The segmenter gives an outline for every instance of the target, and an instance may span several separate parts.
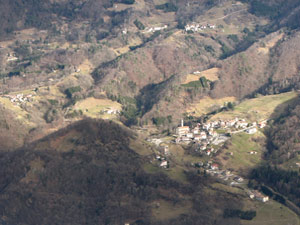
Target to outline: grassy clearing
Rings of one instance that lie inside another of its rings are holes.
[[[92,72],[94,68],[93,64],[87,59],[80,65],[79,65],[78,69],[80,69],[80,73],[84,73],[88,74]]]
[[[162,169],[150,163],[146,163],[143,165],[143,169],[148,173],[152,174],[162,172]]]
[[[152,152],[151,148],[148,143],[143,142],[138,140],[131,140],[129,145],[131,149],[132,149],[140,155],[145,156],[153,154],[153,150]]]
[[[281,169],[289,170],[293,170],[298,172],[299,170],[299,166],[296,165],[296,163],[300,163],[300,155],[297,155],[297,156],[285,162],[281,165],[279,166],[283,168]]]
[[[178,217],[179,215],[184,214],[188,214],[192,208],[192,202],[188,201],[181,202],[176,204],[173,204],[169,202],[162,200],[160,200],[156,203],[159,203],[159,207],[155,208],[152,209],[152,213],[156,220],[163,221],[163,220],[167,220]]]
[[[215,183],[211,185],[211,187],[217,190],[224,191],[229,193],[236,194],[245,195],[245,191],[242,190],[238,188],[229,186],[221,183]]]
[[[199,81],[197,80],[201,79],[199,78],[204,76],[207,79],[211,81],[215,81],[219,79],[218,78],[217,74],[219,70],[218,68],[214,68],[207,70],[203,71],[199,74],[198,75],[194,74],[189,74],[187,75],[185,81],[181,84],[185,84],[195,81]]]
[[[200,75],[201,76],[207,77],[205,78],[211,81],[215,81],[218,80],[218,75],[219,69],[217,68],[212,68],[201,72]]]
[[[0,104],[1,104],[7,109],[11,111],[15,114],[17,119],[24,124],[30,127],[35,127],[35,125],[29,121],[30,115],[23,109],[19,106],[12,103],[8,98],[0,97]]]
[[[295,91],[276,95],[263,96],[251,99],[245,100],[235,107],[236,108],[232,111],[223,112],[215,115],[209,120],[228,119],[233,119],[237,117],[241,118],[245,118],[252,122],[264,120],[280,114],[284,108],[294,100],[298,95]]]
[[[279,34],[274,37],[270,40],[265,43],[265,47],[262,47],[258,48],[258,52],[261,52],[265,54],[269,53],[269,50],[276,45],[277,42],[281,39],[282,39],[284,34],[282,33],[280,34]]]
[[[245,200],[245,205],[244,210],[250,210],[248,209],[256,210],[257,214],[256,216],[253,220],[249,221],[245,220],[240,220],[243,225],[294,225],[299,225],[299,217],[293,212],[286,207],[282,205],[277,202],[272,200],[266,203],[262,203],[258,201],[248,200],[246,202]]]
[[[223,107],[225,103],[231,102],[235,102],[237,98],[233,97],[228,97],[217,99],[213,99],[209,97],[205,97],[201,99],[199,103],[195,103],[190,106],[186,111],[194,116],[202,116],[202,115],[210,112],[220,108],[221,107]]]
[[[254,141],[254,138],[265,138],[263,133],[259,132],[253,135],[247,134],[243,132],[233,135],[231,140],[231,144],[228,150],[222,152],[218,157],[218,158],[222,163],[225,168],[231,168],[240,173],[246,172],[250,169],[256,166],[261,162],[262,152],[262,146],[258,143]],[[224,155],[228,152],[233,152],[233,156],[228,156]],[[254,150],[257,154],[250,155],[249,152]]]
[[[164,173],[170,177],[172,179],[177,181],[181,183],[188,183],[188,181],[184,172],[185,171],[183,167],[176,165],[177,166],[167,169],[169,170],[164,170]]]
[[[131,40],[129,44],[125,46],[119,48],[113,49],[113,50],[117,56],[124,54],[130,51],[130,48],[128,47],[132,46],[136,46],[142,44],[142,40],[140,39],[134,39],[132,40]]]
[[[93,118],[100,118],[107,119],[111,119],[116,117],[116,115],[101,114],[101,111],[107,109],[114,109],[121,110],[121,104],[118,103],[110,100],[108,99],[98,99],[91,97],[86,99],[85,99],[76,103],[74,107],[75,110],[81,110],[83,113],[83,115]]]
[[[199,75],[190,74],[189,73],[186,77],[185,81],[182,83],[180,84],[185,84],[189,83],[193,81],[198,81],[200,77]]]

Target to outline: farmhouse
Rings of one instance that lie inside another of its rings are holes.
[[[264,195],[256,190],[253,191],[254,197],[255,199],[263,202],[267,202],[269,199],[269,197]]]
[[[263,128],[267,125],[267,121],[265,120],[260,122],[259,121],[258,126],[259,128]]]
[[[211,165],[211,169],[214,170],[218,170],[219,169],[219,165],[215,163]]]
[[[251,128],[250,128],[246,130],[246,133],[251,134],[253,134],[257,132],[257,128],[255,127]]]
[[[160,167],[167,168],[168,164],[168,162],[166,161],[162,161],[160,165]]]
[[[183,127],[178,127],[176,131],[176,134],[180,136],[183,136],[188,134],[190,130],[191,129],[187,126],[181,126]]]

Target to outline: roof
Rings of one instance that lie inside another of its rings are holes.
[[[179,127],[176,129],[189,129],[189,126],[181,126],[183,127]]]

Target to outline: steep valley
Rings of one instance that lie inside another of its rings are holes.
[[[182,0],[82,0],[10,1],[0,0],[0,114],[0,224],[167,224],[229,224],[273,224],[300,224],[299,175],[299,93],[300,85],[299,70],[300,60],[299,1],[271,0]]]

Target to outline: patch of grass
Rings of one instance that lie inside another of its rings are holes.
[[[157,202],[159,205],[159,207],[152,209],[152,212],[155,219],[160,221],[162,220],[166,220],[170,219],[175,218],[182,214],[188,214],[192,208],[192,202],[188,201],[181,202],[176,204],[174,204],[170,202],[162,200],[160,200]]]
[[[217,99],[213,99],[209,97],[204,97],[197,103],[192,104],[188,109],[187,112],[192,114],[194,116],[201,116],[215,110],[220,109],[220,107],[223,107],[225,103],[231,102],[235,102],[236,98],[234,97],[228,97]]]
[[[171,168],[167,170],[164,170],[164,173],[170,177],[172,179],[177,181],[181,183],[188,183],[188,181],[184,172],[184,169],[180,166],[176,165],[176,167]]]
[[[7,98],[0,97],[0,104],[1,104],[7,109],[15,113],[16,117],[19,121],[25,125],[29,126],[30,127],[36,127],[34,126],[36,125],[29,121],[30,116],[29,115],[24,109],[19,106],[14,104]]]
[[[150,174],[156,173],[163,172],[161,171],[163,170],[158,167],[150,163],[146,163],[145,165],[144,163],[143,169],[148,173],[152,173]]]
[[[131,140],[129,146],[140,155],[144,156],[151,155],[153,153],[150,148],[150,146],[146,143],[136,140]]]
[[[245,195],[245,192],[239,188],[234,187],[230,186],[220,183],[215,183],[211,185],[211,187],[217,190],[224,191],[228,193],[236,194]]]
[[[261,162],[262,150],[262,146],[258,143],[254,141],[254,138],[264,138],[264,135],[260,132],[255,133],[257,134],[251,135],[247,134],[243,132],[241,133],[235,134],[230,141],[231,141],[231,145],[229,145],[227,150],[223,150],[222,154],[218,156],[225,168],[231,168],[240,173],[243,173],[256,166]],[[233,152],[233,156],[229,156],[227,160],[223,160],[225,156],[226,152]],[[258,154],[249,155],[251,154],[247,153],[251,151],[256,151],[257,153]]]
[[[275,95],[263,96],[251,99],[247,99],[235,106],[235,110],[231,111],[225,111],[215,115],[210,120],[226,119],[243,118],[247,119],[252,122],[257,121],[268,119],[272,116],[271,115],[275,116],[280,114],[287,104],[291,103],[298,95],[296,92],[290,92],[286,93],[280,94]]]
[[[275,201],[271,200],[270,201],[266,203],[262,203],[258,201],[255,201],[249,200],[244,202],[246,203],[244,207],[245,210],[249,210],[250,207],[251,209],[256,211],[256,217],[249,221],[245,220],[241,220],[242,225],[282,225],[284,224],[299,225],[299,217],[293,212],[289,209],[283,205]]]
[[[112,101],[108,99],[98,99],[91,97],[86,99],[85,99],[76,103],[74,109],[77,110],[81,110],[83,113],[83,115],[93,118],[100,118],[109,119],[114,118],[117,116],[115,115],[101,114],[101,111],[105,109],[111,108],[119,110],[121,110],[121,104],[118,103],[114,101]]]

